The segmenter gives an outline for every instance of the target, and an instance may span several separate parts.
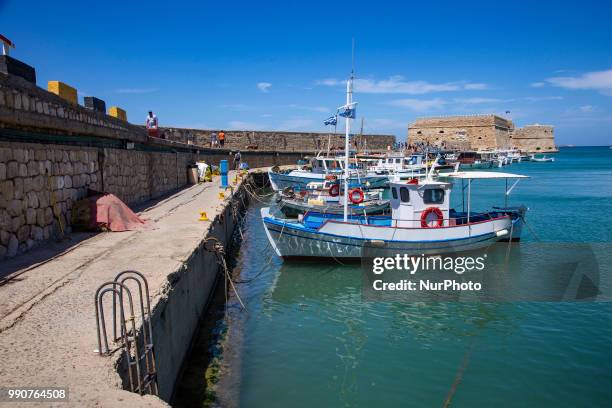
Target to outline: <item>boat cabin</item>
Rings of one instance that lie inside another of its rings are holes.
[[[407,183],[390,183],[391,195],[392,225],[398,227],[416,228],[425,227],[437,227],[449,225],[450,200],[450,195],[452,188],[452,183],[429,180],[420,181],[412,180]]]
[[[482,156],[479,152],[471,151],[464,151],[459,153],[456,160],[462,164],[471,164],[479,162],[482,160]]]
[[[425,163],[425,156],[422,154],[412,154],[411,156],[407,157],[400,153],[401,154],[391,154],[379,159],[375,166],[374,165],[372,169],[377,172],[400,171],[421,166]]]
[[[320,156],[311,159],[312,172],[316,173],[320,173],[339,172],[343,171],[344,167],[344,159],[340,157],[325,157]]]

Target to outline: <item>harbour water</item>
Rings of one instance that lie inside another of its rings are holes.
[[[264,407],[310,407],[314,406],[387,407],[494,406],[498,407],[581,406],[605,406],[612,400],[612,304],[607,302],[511,302],[495,303],[366,301],[362,299],[361,272],[358,265],[284,263],[274,255],[265,236],[259,215],[260,203],[249,208],[243,228],[244,239],[239,252],[235,271],[245,283],[239,284],[239,292],[249,311],[241,311],[235,298],[230,300],[227,313],[217,321],[214,331],[220,335],[194,349],[193,361],[197,361],[202,353],[213,353],[215,370],[193,365],[182,382],[202,383],[205,376],[209,381],[209,392],[221,406]],[[523,241],[610,243],[612,235],[612,151],[606,147],[563,148],[552,163],[518,163],[502,170],[532,176],[513,189],[509,204],[525,204],[530,208],[527,217],[530,227],[523,232]],[[474,209],[503,204],[504,187],[482,181],[473,187]],[[599,252],[602,273],[610,273],[611,255]],[[180,393],[199,392],[185,386]]]

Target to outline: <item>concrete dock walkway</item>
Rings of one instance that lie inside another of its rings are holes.
[[[161,399],[151,396],[140,397],[136,394],[121,390],[121,379],[117,371],[117,353],[111,357],[103,357],[94,352],[97,347],[96,327],[94,311],[94,293],[103,282],[111,281],[118,272],[129,269],[140,271],[146,276],[150,287],[153,311],[161,303],[168,302],[168,293],[172,288],[168,278],[185,269],[195,252],[202,249],[204,239],[214,227],[212,222],[198,220],[200,211],[206,211],[211,220],[229,210],[230,198],[219,199],[219,180],[216,176],[214,181],[186,188],[140,213],[142,217],[154,220],[158,228],[148,231],[101,233],[84,240],[53,259],[34,266],[0,288],[0,387],[69,387],[69,406],[114,406],[128,404],[132,406],[168,406]],[[166,333],[166,342],[189,342],[186,328],[181,336],[177,327],[177,338],[172,339],[174,333]],[[156,343],[157,358],[161,366],[174,356],[162,356]],[[174,384],[159,384],[166,399]],[[204,311],[190,310],[185,312],[196,316]],[[215,270],[206,270],[206,274],[216,274]],[[112,316],[109,307],[106,316]],[[180,360],[172,363],[180,366]],[[64,402],[56,406],[67,406]]]

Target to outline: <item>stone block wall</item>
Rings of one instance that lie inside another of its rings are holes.
[[[418,119],[408,127],[408,137],[409,143],[416,143],[420,142],[438,146],[443,145],[449,148],[480,150],[507,149],[515,147],[525,152],[544,151],[555,151],[553,126],[535,125],[528,125],[522,128],[515,128],[512,121],[495,115],[475,115],[473,116],[459,116],[424,118]]]
[[[28,143],[0,142],[0,260],[24,252],[56,236],[60,231],[60,224],[66,233],[70,231],[73,204],[80,199],[86,197],[88,189],[113,193],[128,204],[136,204],[179,189],[187,184],[187,166],[199,159],[218,166],[220,160],[225,159],[231,164],[232,157],[225,151],[209,151],[201,153],[150,151]],[[293,164],[303,156],[299,153],[261,152],[245,152],[242,159],[252,167]]]
[[[418,119],[408,127],[408,143],[416,143],[420,142],[438,146],[443,144],[447,147],[453,148],[483,150],[488,149],[501,148],[508,145],[508,132],[515,127],[510,120],[494,115],[474,115],[470,116],[458,116],[423,118]]]
[[[126,122],[66,101],[60,97],[18,77],[11,75],[0,74],[0,127],[7,127],[25,129],[33,129],[62,134],[83,134],[99,136],[117,139],[127,139],[138,142],[145,142],[147,138],[146,132],[141,127],[132,125]]]
[[[524,152],[532,153],[541,152],[554,152],[558,151],[554,139],[554,130],[553,126],[547,125],[528,125],[522,128],[518,128],[511,134],[512,144]]]
[[[225,148],[245,150],[249,147],[261,150],[290,151],[311,151],[326,150],[329,142],[332,148],[344,148],[344,134],[331,135],[327,133],[305,132],[257,131],[245,131],[225,130]],[[175,128],[166,127],[160,129],[169,140],[203,146],[210,146],[211,134],[220,130],[210,130]],[[395,135],[368,135],[356,136],[359,146],[367,145],[368,149],[376,151],[386,150],[388,146],[393,146],[395,142]]]
[[[67,148],[43,148],[39,146],[26,144],[10,145],[4,143],[0,144],[0,259],[27,251],[40,242],[49,239],[58,231],[59,223],[68,227],[71,214],[72,203],[85,196],[87,188],[100,189],[101,178],[97,152],[93,150],[78,150]]]

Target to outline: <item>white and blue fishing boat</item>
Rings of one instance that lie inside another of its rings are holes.
[[[323,182],[329,176],[334,176],[343,181],[346,176],[343,157],[335,157],[317,156],[311,160],[312,169],[308,169],[304,166],[297,169],[283,171],[276,167],[271,168],[268,172],[270,183],[272,187],[275,191],[281,191],[286,188],[290,187],[297,191],[305,189],[308,184],[312,182]],[[386,176],[366,172],[360,169],[355,168],[348,171],[349,188],[360,188],[365,190],[373,188],[379,188],[386,187],[388,180]]]
[[[349,216],[345,220],[341,215],[307,212],[301,220],[284,219],[274,214],[271,208],[262,208],[261,214],[268,238],[277,255],[285,259],[300,258],[360,258],[363,244],[383,243],[388,248],[402,253],[423,254],[438,254],[471,250],[485,247],[497,241],[520,241],[523,221],[526,211],[525,206],[496,208],[481,212],[471,210],[471,184],[474,179],[520,179],[528,176],[506,173],[478,171],[447,173],[444,178],[467,180],[467,211],[458,211],[450,207],[450,199],[454,183],[429,178],[423,181],[391,183],[391,216]],[[508,195],[516,183],[505,191]]]
[[[260,209],[267,236],[277,255],[285,259],[298,258],[322,258],[357,259],[361,257],[364,245],[384,245],[389,249],[402,253],[421,254],[438,254],[479,249],[501,240],[516,240],[520,238],[526,207],[498,208],[483,212],[473,212],[471,206],[471,187],[473,179],[505,179],[507,188],[508,179],[517,179],[510,189],[506,188],[506,206],[508,194],[524,176],[515,174],[477,171],[473,172],[455,172],[445,174],[445,178],[467,180],[467,211],[460,211],[450,208],[450,199],[454,183],[433,177],[434,165],[424,180],[413,179],[408,182],[394,182],[390,184],[392,195],[390,216],[351,215],[348,211],[348,199],[344,199],[344,211],[343,215],[308,212],[297,220],[276,215],[270,207]],[[353,107],[352,96],[352,75],[347,84],[347,102],[345,107]],[[355,115],[347,115],[346,120],[346,151],[348,152],[350,121]],[[344,178],[344,193],[348,194],[348,178]],[[346,153],[344,170],[348,168],[349,158]]]
[[[341,184],[336,180],[326,180],[324,183],[312,182],[307,185],[306,189],[296,192],[292,189],[286,189],[281,192],[277,201],[282,213],[288,217],[296,217],[310,211],[325,213],[343,214],[344,206],[343,202],[345,197],[341,189]],[[365,191],[358,188],[349,191],[349,214],[370,215],[388,213],[390,212],[390,201],[383,199],[383,189],[372,189]]]

